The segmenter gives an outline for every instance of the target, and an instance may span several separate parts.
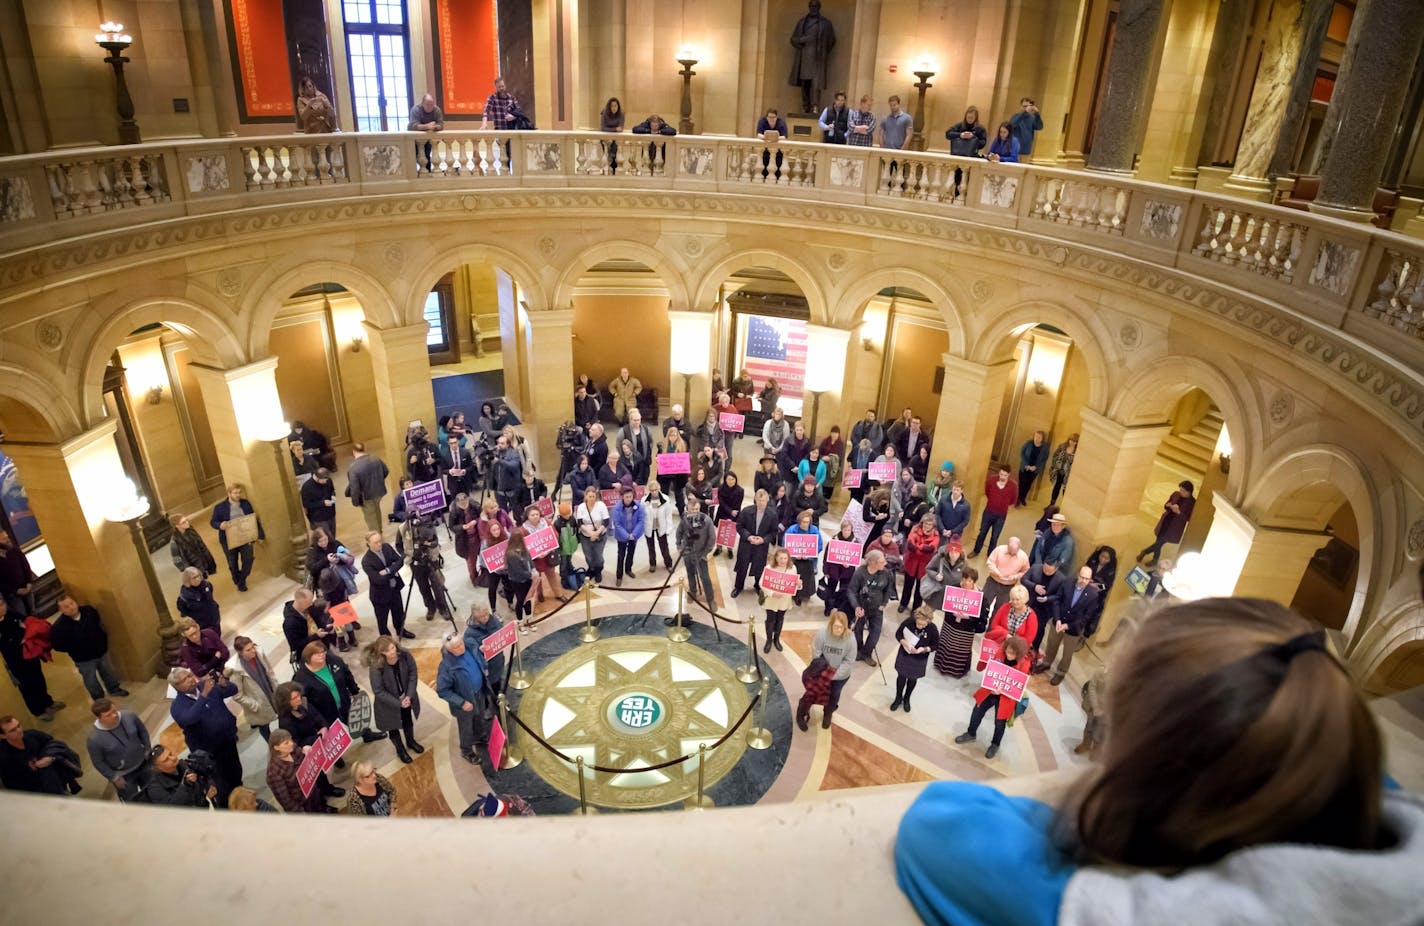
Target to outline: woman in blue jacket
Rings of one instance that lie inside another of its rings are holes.
[[[646,526],[646,517],[643,504],[636,500],[635,491],[632,486],[626,486],[622,489],[620,502],[614,506],[611,513],[612,529],[617,546],[616,584],[621,586],[625,573],[630,579],[635,577],[633,566],[638,543],[643,537]]]
[[[1019,154],[1019,142],[1011,133],[1008,122],[1000,123],[996,137],[989,147],[985,154],[985,158],[990,161],[1007,162],[1017,162]]]
[[[1385,789],[1379,731],[1357,685],[1326,644],[1323,630],[1281,605],[1260,599],[1210,599],[1167,607],[1151,616],[1115,660],[1107,694],[1108,737],[1100,764],[1085,776],[1056,810],[1036,800],[1008,797],[991,788],[964,781],[928,786],[902,820],[895,852],[898,883],[926,923],[949,924],[1133,923],[1137,926],[1185,922],[1200,926],[1289,923],[1369,924],[1418,922],[1424,901],[1424,800]]]

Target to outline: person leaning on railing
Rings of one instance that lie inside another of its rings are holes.
[[[1139,926],[1188,922],[1198,926],[1325,922],[1334,926],[1419,922],[1424,896],[1424,799],[1401,791],[1383,774],[1381,736],[1359,687],[1327,645],[1321,627],[1272,601],[1218,598],[1167,606],[1145,620],[1112,663],[1105,706],[1108,734],[1100,760],[1056,807],[968,782],[941,782],[927,787],[901,820],[895,852],[898,884],[925,922],[961,924],[1048,923],[1131,923]]]
[[[431,133],[443,131],[445,122],[443,113],[431,93],[426,93],[418,104],[411,109],[406,131]],[[431,158],[432,150],[432,141],[426,140],[423,144],[426,171],[432,170]],[[422,143],[417,141],[416,146],[417,165],[419,165]]]
[[[677,135],[677,130],[665,122],[659,114],[653,114],[631,129],[633,134],[648,135],[658,135],[668,137]],[[649,158],[650,162],[655,163],[665,158],[665,143],[650,141],[648,146]]]

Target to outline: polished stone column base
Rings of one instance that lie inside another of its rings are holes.
[[[1274,190],[1274,183],[1270,179],[1237,174],[1233,173],[1223,185],[1223,192],[1233,196],[1265,202],[1271,202]]]
[[[1309,211],[1330,217],[1363,224],[1367,224],[1373,221],[1376,213],[1367,208],[1357,208],[1323,203],[1317,200],[1309,203]]]

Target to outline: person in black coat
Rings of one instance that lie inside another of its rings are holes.
[[[897,648],[894,666],[896,673],[896,696],[890,706],[891,712],[901,707],[908,713],[911,709],[910,697],[918,681],[925,676],[930,654],[934,653],[939,639],[938,629],[933,622],[934,610],[930,604],[926,604],[919,607],[899,625],[894,636]]]
[[[595,396],[590,394],[584,384],[579,384],[576,388],[574,400],[573,421],[580,427],[585,428],[598,420],[599,404]]]
[[[345,723],[349,715],[352,698],[360,689],[348,667],[338,655],[328,653],[325,645],[318,641],[307,644],[302,650],[300,662],[293,674],[293,682],[300,685],[307,700],[328,726],[339,720]]]
[[[765,491],[756,492],[753,503],[742,510],[737,517],[737,529],[739,540],[736,558],[733,597],[742,594],[748,572],[753,573],[753,585],[761,598],[760,577],[766,563],[770,547],[775,543],[779,530],[779,511]]]
[[[331,449],[328,438],[321,432],[306,426],[301,420],[294,420],[291,425],[291,431],[285,440],[289,448],[292,442],[301,442],[303,449],[303,454],[311,468],[325,468],[329,471],[336,468],[335,454]],[[304,470],[294,456],[293,461],[294,475],[299,475],[303,472],[311,471],[310,467]]]
[[[67,795],[79,792],[78,778],[81,772],[77,756],[65,743],[39,730],[24,730],[19,720],[12,716],[0,717],[0,782],[6,790],[58,795]]]
[[[336,515],[335,506],[335,493],[330,470],[323,467],[317,469],[313,474],[302,486],[300,492],[301,503],[310,526],[324,530],[329,536],[335,536]]]
[[[382,536],[379,532],[373,531],[367,537],[368,550],[362,557],[362,567],[370,583],[370,597],[376,616],[380,635],[385,636],[391,635],[387,624],[393,622],[397,637],[404,639],[413,639],[415,635],[405,629],[405,615],[401,592],[405,584],[400,572],[404,564],[404,557],[391,546],[384,543]]]
[[[215,504],[209,525],[219,532],[220,543],[225,554],[233,581],[238,591],[247,592],[246,580],[252,569],[254,553],[252,542],[229,548],[227,529],[229,522],[237,517],[254,514],[254,509],[250,502],[243,497],[244,487],[237,482],[228,487],[227,498]],[[258,519],[258,539],[265,539],[265,533]]]
[[[319,642],[325,647],[339,647],[341,652],[349,651],[354,632],[346,639],[340,639],[325,606],[316,601],[312,591],[306,587],[297,587],[293,599],[286,602],[284,607],[282,628],[294,662],[309,643]]]
[[[212,584],[197,567],[188,567],[182,574],[182,586],[177,597],[176,606],[180,616],[192,618],[203,629],[215,630],[221,635],[221,615],[220,606],[216,601]]]
[[[1050,625],[1045,642],[1043,658],[1034,665],[1034,673],[1052,670],[1050,683],[1056,685],[1061,683],[1069,668],[1074,654],[1084,641],[1096,628],[1097,620],[1101,613],[1100,600],[1101,593],[1094,581],[1093,570],[1085,564],[1080,568],[1075,582],[1063,589],[1058,616]]]
[[[1061,613],[1066,602],[1064,596],[1073,586],[1052,561],[1044,561],[1030,568],[1021,579],[1021,583],[1029,593],[1029,604],[1038,619],[1036,634],[1032,641],[1031,652],[1038,652],[1045,632],[1048,626],[1061,619]]]
[[[58,600],[59,613],[51,627],[51,645],[55,651],[67,653],[73,661],[91,698],[97,700],[108,695],[126,698],[130,693],[123,688],[109,654],[108,636],[97,609],[90,605],[79,605],[71,595],[65,594]]]
[[[303,686],[295,681],[279,684],[273,694],[273,703],[278,715],[278,725],[281,730],[288,732],[296,743],[298,749],[304,753],[322,736],[326,729],[326,722],[322,716],[306,699]],[[344,797],[345,790],[331,784],[325,773],[318,775],[317,788],[327,797]],[[344,767],[344,760],[338,760],[337,767]]]
[[[608,441],[601,423],[596,421],[589,426],[589,444],[585,452],[588,458],[589,466],[596,474],[603,466],[609,454],[609,448]]]

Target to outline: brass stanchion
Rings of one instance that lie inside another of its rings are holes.
[[[505,694],[501,693],[498,697],[498,704],[500,715],[500,722],[506,736],[502,757],[498,757],[498,768],[502,770],[514,768],[521,764],[523,760],[522,754],[511,738],[512,730],[509,724]]]
[[[522,649],[517,642],[513,643],[515,668],[508,677],[507,684],[509,689],[521,691],[528,689],[532,684],[531,677],[522,669]]]
[[[692,810],[700,810],[716,806],[713,800],[704,794],[705,782],[705,763],[707,748],[707,744],[702,742],[699,746],[698,761],[698,779],[696,795],[685,800],[685,808]]]
[[[748,651],[749,659],[747,664],[739,666],[735,669],[736,678],[745,683],[756,682],[760,676],[757,668],[755,619],[749,616],[747,621],[748,627]]]
[[[591,611],[591,590],[594,584],[586,579],[583,588],[585,599],[585,624],[578,634],[581,643],[591,643],[597,641],[600,635],[597,627],[592,624]]]
[[[684,627],[682,622],[685,602],[685,588],[686,582],[685,578],[679,579],[677,610],[674,625],[668,629],[667,634],[668,639],[673,642],[685,642],[690,639],[691,633],[689,629]]]
[[[584,760],[581,755],[576,758],[576,765],[579,787],[579,796],[580,808],[579,812],[583,815],[597,814],[596,808],[588,806],[586,795],[586,787],[584,775]]]
[[[760,721],[750,728],[746,734],[746,741],[749,748],[760,750],[769,748],[773,741],[771,731],[765,727],[765,718],[769,689],[769,679],[762,677],[760,689],[759,706]]]

